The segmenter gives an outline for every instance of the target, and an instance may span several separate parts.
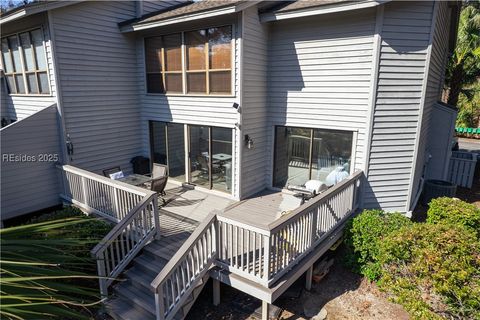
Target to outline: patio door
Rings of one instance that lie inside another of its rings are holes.
[[[186,181],[185,168],[184,125],[176,123],[170,123],[155,121],[150,121],[150,133],[151,155],[151,159],[153,159],[153,163],[157,163],[167,165],[169,168],[169,174],[170,178],[183,182]]]
[[[231,190],[232,174],[232,130],[228,128],[223,128],[206,126],[188,125],[189,147],[189,161],[190,173],[189,182],[208,188],[227,192]]]

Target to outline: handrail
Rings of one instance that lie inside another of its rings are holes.
[[[150,203],[155,194],[146,197],[138,204],[133,208],[127,216],[114,226],[104,238],[91,250],[91,254],[96,257],[101,250],[110,243],[112,239],[116,238],[120,233],[124,231],[124,226],[132,221],[136,216],[140,210],[144,209],[146,205]]]
[[[97,261],[97,266],[99,277],[100,291],[102,296],[108,296],[108,287],[142,248],[155,234],[159,234],[160,230],[159,225],[158,198],[155,192],[110,179],[85,170],[68,165],[57,165],[61,169],[63,180],[63,193],[61,197],[86,210],[100,215],[118,224],[91,250],[91,254]]]
[[[141,202],[134,207],[125,218],[120,221],[91,251],[92,256],[97,260],[97,265],[99,276],[100,289],[102,296],[107,296],[109,286],[138,253],[153,237],[159,231],[158,200],[156,194],[144,197]]]
[[[64,170],[64,171],[74,173],[88,178],[92,180],[100,182],[103,184],[111,186],[119,189],[137,194],[143,196],[154,194],[155,192],[129,184],[120,181],[111,179],[91,172],[80,168],[69,165],[57,165],[57,168]]]
[[[195,230],[164,267],[151,283],[151,288],[156,297],[156,305],[157,319],[172,319],[183,303],[193,291],[200,280],[212,266],[217,254],[217,238],[215,225],[216,219],[216,211],[209,214]],[[172,282],[176,281],[175,286]]]
[[[268,229],[272,232],[274,232],[280,227],[285,224],[287,224],[289,220],[294,220],[296,216],[310,210],[321,202],[330,197],[338,193],[345,188],[349,186],[351,182],[357,180],[364,172],[360,170],[357,171],[331,188],[323,192],[302,205],[294,210],[289,214],[282,216],[274,221],[268,225]]]

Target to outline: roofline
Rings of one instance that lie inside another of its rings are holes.
[[[235,4],[221,8],[213,9],[208,9],[204,11],[183,15],[173,17],[157,21],[154,21],[146,23],[133,23],[129,25],[121,26],[119,27],[121,32],[125,33],[129,32],[138,31],[180,23],[214,17],[230,14],[234,13],[239,12],[262,1],[246,1],[246,2]]]
[[[361,0],[363,1],[340,3],[335,3],[328,5],[320,6],[316,8],[314,7],[305,8],[283,12],[270,12],[264,13],[260,15],[260,22],[267,22],[290,19],[294,18],[305,17],[324,14],[347,11],[360,9],[374,7],[393,0]]]
[[[65,1],[43,2],[39,2],[13,9],[0,17],[0,25],[28,16],[46,11],[63,7],[81,2],[82,0],[74,0],[70,1]]]

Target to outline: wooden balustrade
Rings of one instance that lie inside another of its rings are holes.
[[[98,214],[114,222],[118,222],[125,218],[129,212],[147,196],[154,193],[148,190],[104,177],[85,170],[68,165],[59,166],[62,175],[63,189],[62,198],[76,205],[89,212]]]
[[[213,211],[196,229],[172,258],[152,282],[151,285],[154,292],[155,292],[157,319],[172,319],[195,288],[212,265],[217,255],[217,244],[216,215]]]
[[[85,210],[99,215],[117,223],[114,227],[90,253],[97,261],[100,289],[102,296],[107,296],[109,286],[135,256],[159,231],[158,197],[155,192],[137,187],[101,176],[69,165],[59,166],[63,179],[63,193],[61,197]]]
[[[256,226],[249,225],[218,215],[218,224],[219,250],[216,264],[246,278],[267,286],[275,282],[318,245],[339,225],[353,214],[358,207],[357,195],[362,171],[358,171],[349,177],[318,196],[307,202],[289,214],[278,219],[263,229]]]

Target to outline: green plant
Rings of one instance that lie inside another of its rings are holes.
[[[382,267],[382,273],[378,283],[382,289],[393,295],[395,301],[402,304],[411,314],[415,319],[437,319],[441,317],[461,319],[480,319],[480,242],[472,231],[460,225],[434,224],[427,224],[417,223],[402,228],[391,233],[383,239],[379,246],[378,259]]]
[[[88,217],[71,208],[66,209],[52,214],[33,219],[36,223],[7,228],[0,230],[1,258],[0,298],[1,302],[0,317],[8,319],[49,319],[53,318],[70,319],[87,319],[92,317],[90,308],[99,302],[99,297],[97,285],[98,281],[95,270],[95,262],[89,257],[89,251],[103,236],[110,227],[102,221]]]
[[[442,223],[462,225],[474,231],[480,238],[480,209],[473,205],[457,199],[445,197],[441,197],[432,200],[429,204],[429,208],[427,212],[427,223],[434,224]]]
[[[345,243],[347,248],[346,263],[355,271],[359,272],[371,280],[375,280],[380,276],[381,270],[381,265],[378,260],[378,255],[379,245],[384,237],[393,231],[412,224],[408,218],[399,213],[386,213],[380,210],[366,210],[350,221],[346,229]]]

